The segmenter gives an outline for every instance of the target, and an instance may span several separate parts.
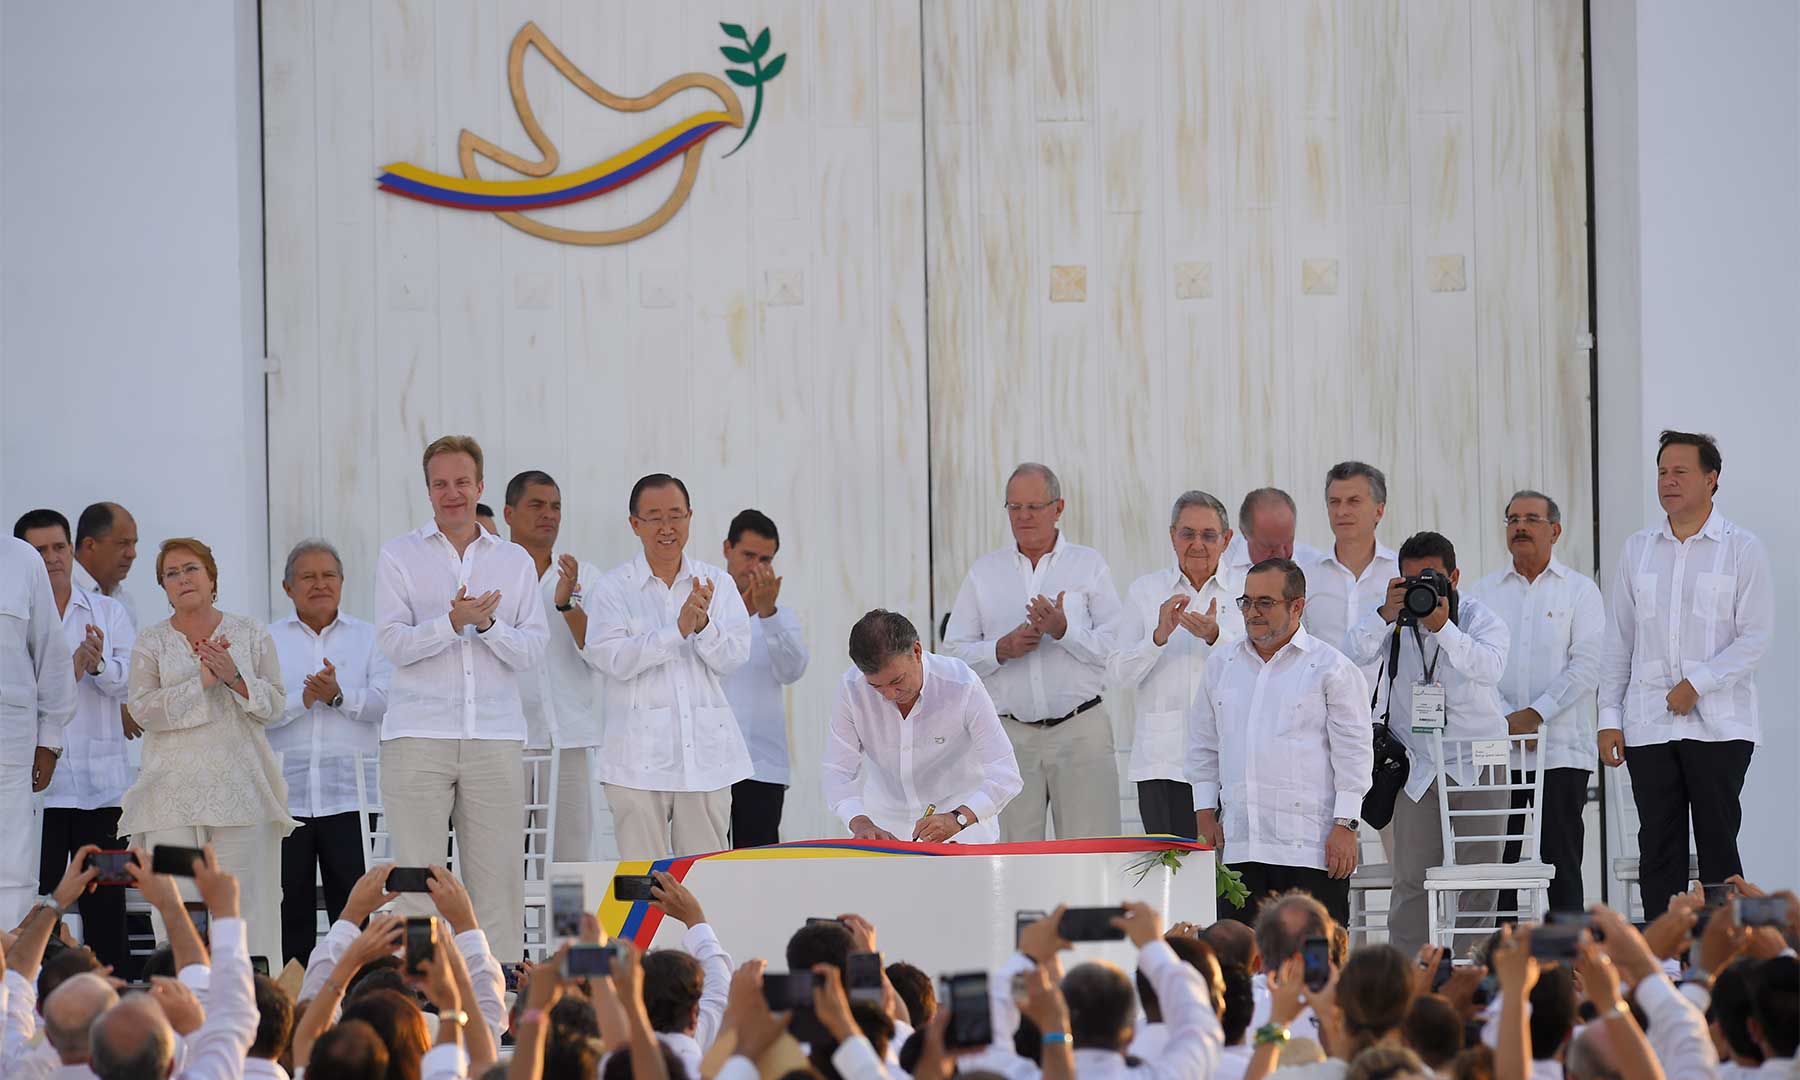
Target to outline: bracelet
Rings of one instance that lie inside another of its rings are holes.
[[[1279,1046],[1289,1041],[1291,1035],[1289,1029],[1272,1022],[1266,1024],[1255,1032],[1254,1040],[1255,1046],[1274,1045]]]
[[[574,605],[571,601],[571,603],[553,605],[557,611],[566,613],[574,610]]]
[[[1063,1031],[1051,1031],[1042,1033],[1041,1045],[1047,1046],[1070,1043],[1071,1039],[1070,1033]]]

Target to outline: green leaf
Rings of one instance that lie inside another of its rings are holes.
[[[720,22],[720,27],[727,35],[748,42],[748,34],[744,27],[738,24]]]
[[[770,29],[764,28],[751,46],[751,53],[755,58],[760,59],[766,54],[770,44]]]
[[[754,88],[758,85],[758,81],[752,74],[735,69],[728,69],[724,72],[731,82],[739,86],[747,88]]]
[[[1249,900],[1249,891],[1243,882],[1241,872],[1233,870],[1223,863],[1215,863],[1216,869],[1216,894],[1240,910]]]
[[[733,63],[748,64],[753,62],[751,55],[746,50],[730,46],[723,46],[719,49],[723,55]]]
[[[771,80],[783,70],[785,64],[786,54],[784,53],[779,55],[762,69],[760,82],[765,83]]]

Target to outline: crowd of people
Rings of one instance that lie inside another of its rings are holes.
[[[972,843],[1064,837],[1117,836],[1122,824],[1108,695],[1133,690],[1131,780],[1146,832],[1204,839],[1229,859],[1256,897],[1300,889],[1343,923],[1364,818],[1378,818],[1394,877],[1388,934],[1407,956],[1427,945],[1425,874],[1447,860],[1440,802],[1473,777],[1468,741],[1535,735],[1542,744],[1541,859],[1552,869],[1548,908],[1581,910],[1582,809],[1595,760],[1629,769],[1638,810],[1644,914],[1654,920],[1690,885],[1689,819],[1702,882],[1741,875],[1739,796],[1760,729],[1754,672],[1772,633],[1774,598],[1766,549],[1715,507],[1723,459],[1711,436],[1665,431],[1654,462],[1663,517],[1626,541],[1607,592],[1556,558],[1562,511],[1551,494],[1521,489],[1502,508],[1509,561],[1464,590],[1452,539],[1422,531],[1392,550],[1376,538],[1388,496],[1379,468],[1346,460],[1323,477],[1330,547],[1296,544],[1297,503],[1275,487],[1250,491],[1234,516],[1206,491],[1184,491],[1170,510],[1171,563],[1118,593],[1103,555],[1063,535],[1064,492],[1052,468],[1025,462],[1006,479],[1003,503],[1013,542],[973,563],[931,653],[908,618],[876,608],[854,625],[817,779],[846,832],[864,839]],[[606,800],[624,859],[651,859],[776,842],[790,770],[784,688],[803,677],[811,659],[799,615],[782,602],[777,524],[754,509],[733,518],[716,566],[687,552],[693,503],[682,479],[657,472],[631,488],[627,518],[642,553],[604,572],[561,543],[562,490],[547,472],[521,471],[504,489],[504,539],[484,505],[484,453],[472,437],[446,435],[427,446],[420,462],[433,519],[381,547],[371,622],[341,610],[345,557],[325,539],[303,539],[288,552],[281,580],[294,613],[271,624],[216,607],[221,569],[201,538],[163,539],[154,564],[170,615],[146,626],[121,586],[137,555],[136,520],[118,504],[23,513],[0,558],[0,799],[9,820],[39,825],[0,831],[0,925],[14,920],[80,850],[209,845],[237,880],[252,955],[299,960],[317,943],[315,879],[337,921],[364,871],[361,809],[379,804],[398,864],[441,863],[453,828],[457,870],[497,956],[523,956],[524,750],[556,754],[557,860],[592,858],[591,805]],[[83,937],[105,964],[127,970],[123,906],[117,893],[100,888],[79,897]],[[1457,857],[1489,862],[1521,855],[1478,839],[1457,844]],[[1520,802],[1468,792],[1460,801],[1503,817]],[[1406,781],[1382,798],[1375,778],[1399,763]],[[1492,818],[1457,817],[1455,833],[1493,831]],[[407,895],[401,914],[427,915],[427,898]]]

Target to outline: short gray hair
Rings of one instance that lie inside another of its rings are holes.
[[[1036,462],[1023,462],[1016,467],[1009,476],[1006,486],[1010,487],[1010,483],[1022,475],[1037,475],[1042,478],[1046,486],[1048,498],[1053,501],[1062,499],[1060,483],[1056,473],[1049,466]]]
[[[318,538],[309,538],[301,541],[292,548],[287,557],[282,581],[284,585],[292,585],[295,566],[299,558],[309,553],[322,552],[330,555],[336,563],[341,578],[343,574],[343,561],[337,549],[328,541]]]
[[[893,657],[910,651],[913,645],[919,641],[919,636],[913,624],[903,615],[883,609],[873,609],[860,618],[853,627],[849,637],[848,648],[850,659],[865,674],[875,674]]]
[[[1516,501],[1522,498],[1542,499],[1547,504],[1547,517],[1549,522],[1553,524],[1560,524],[1561,520],[1560,508],[1553,498],[1541,492],[1530,489],[1520,489],[1509,498],[1503,510],[1503,514]]]
[[[1373,500],[1378,504],[1385,505],[1387,498],[1387,486],[1384,474],[1377,468],[1364,462],[1351,460],[1338,463],[1329,469],[1326,478],[1326,490],[1331,483],[1361,477],[1366,479],[1370,487]]]
[[[1285,506],[1291,516],[1297,517],[1297,507],[1291,496],[1283,490],[1275,487],[1263,487],[1254,490],[1245,495],[1240,505],[1238,516],[1238,528],[1245,533],[1250,532],[1252,515],[1259,509],[1271,503],[1279,503]]]
[[[1172,507],[1170,521],[1171,531],[1177,526],[1180,516],[1185,509],[1197,506],[1213,510],[1217,514],[1221,527],[1230,529],[1228,512],[1222,502],[1208,492],[1192,488],[1178,496]]]
[[[94,1020],[90,1032],[90,1069],[104,1080],[162,1080],[169,1075],[176,1053],[174,1032],[147,994],[133,993]],[[127,1030],[136,1024],[137,1031]]]

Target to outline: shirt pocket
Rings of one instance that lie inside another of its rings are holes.
[[[1700,618],[1717,621],[1730,619],[1734,609],[1736,585],[1736,576],[1731,574],[1713,573],[1702,573],[1696,576],[1694,592],[1693,613]]]
[[[1186,737],[1186,713],[1181,711],[1149,712],[1141,715],[1134,739],[1133,757],[1146,764],[1173,763],[1179,767],[1184,760]]]
[[[30,606],[27,582],[22,576],[12,582],[0,580],[0,720],[32,719],[37,699],[37,677],[28,651]],[[35,726],[30,738],[35,739]]]
[[[742,735],[731,710],[727,707],[698,707],[693,710],[694,740],[698,764],[704,767],[716,765],[741,755]]]
[[[628,755],[628,765],[636,771],[666,771],[676,768],[677,760],[674,750],[679,737],[672,709],[667,707],[637,709],[630,716],[625,750]]]
[[[1632,593],[1636,619],[1641,622],[1654,620],[1657,615],[1657,596],[1658,576],[1654,574],[1641,573],[1634,576],[1632,580]]]

